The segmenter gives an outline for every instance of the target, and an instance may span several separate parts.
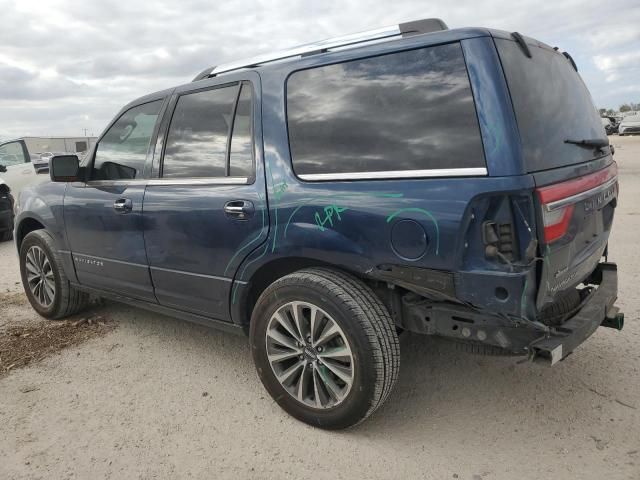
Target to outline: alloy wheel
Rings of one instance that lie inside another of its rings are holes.
[[[334,407],[341,403],[350,392],[354,379],[354,358],[345,333],[334,319],[319,307],[307,302],[294,301],[281,306],[270,318],[266,332],[266,352],[271,367],[277,379],[285,390],[298,401],[312,408],[325,409]]]
[[[55,298],[56,288],[54,275],[51,263],[43,249],[38,246],[31,246],[27,252],[25,262],[27,280],[29,289],[36,300],[42,307],[47,308],[52,304]]]

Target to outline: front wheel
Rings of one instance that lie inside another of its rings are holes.
[[[327,429],[339,429],[355,425],[369,416],[386,400],[397,378],[400,360],[399,343],[394,324],[385,306],[366,285],[350,275],[328,269],[314,268],[293,273],[276,281],[262,293],[253,311],[250,334],[254,361],[259,375],[265,387],[278,404],[291,415],[305,423]]]
[[[70,283],[64,272],[61,261],[52,237],[46,230],[37,230],[28,234],[24,239],[21,245],[19,258],[22,281],[26,295],[34,310],[42,316],[49,319],[60,319],[78,312],[88,303],[88,295],[74,288]]]

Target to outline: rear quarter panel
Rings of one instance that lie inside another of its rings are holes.
[[[466,271],[470,276],[456,279],[468,293],[469,301],[486,294],[481,288],[483,279],[474,275],[485,268],[482,254],[478,263],[467,255],[478,251],[467,252],[466,232],[473,227],[473,201],[487,194],[531,192],[533,185],[532,176],[523,174],[516,126],[493,43],[489,37],[479,37],[462,41],[474,95],[483,99],[476,103],[489,176],[481,177],[306,182],[296,177],[291,165],[286,120],[285,81],[291,70],[283,67],[262,72],[265,169],[269,204],[270,234],[266,243],[252,252],[237,271],[232,291],[231,310],[233,321],[241,322],[242,308],[252,276],[260,268],[282,258],[304,258],[335,266],[365,277],[379,267],[388,264],[426,268],[448,272]],[[516,287],[507,309],[519,313],[524,290],[529,297],[534,280],[532,268],[517,274],[515,280],[500,269],[494,269],[492,278],[513,282]]]

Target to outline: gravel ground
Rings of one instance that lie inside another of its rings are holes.
[[[287,416],[265,393],[255,373],[246,339],[121,305],[107,304],[99,313],[119,323],[119,327],[107,335],[67,349],[31,367],[14,370],[0,380],[0,479],[42,478],[265,478],[326,479],[347,478],[512,479],[516,478],[587,479],[640,479],[640,309],[638,237],[640,220],[640,138],[612,137],[620,167],[621,198],[610,248],[612,260],[620,263],[620,301],[628,322],[622,332],[603,328],[564,362],[552,368],[517,363],[514,359],[479,357],[457,352],[452,345],[429,338],[406,336],[402,343],[402,367],[397,387],[385,405],[362,426],[343,432],[326,432],[308,427]],[[0,244],[0,292],[20,291],[19,274],[12,242]],[[27,305],[16,304],[3,310],[11,317],[36,317]]]

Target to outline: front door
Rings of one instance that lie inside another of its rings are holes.
[[[172,102],[173,113],[163,138],[157,140],[165,145],[159,159],[157,179],[149,180],[144,201],[145,230],[144,235],[148,259],[156,296],[160,304],[219,320],[230,320],[228,300],[231,294],[232,280],[238,266],[245,257],[265,241],[268,233],[268,210],[266,206],[264,173],[261,160],[262,152],[261,140],[259,114],[259,77],[247,73],[234,82],[227,77],[225,84],[211,80],[178,89]]]
[[[122,114],[101,138],[87,167],[86,182],[76,182],[67,186],[64,203],[64,213],[66,230],[78,279],[81,284],[144,300],[155,302],[144,246],[142,208],[146,182],[145,165],[148,152],[163,102],[159,99],[129,109]]]
[[[0,176],[10,188],[15,199],[17,200],[20,191],[26,186],[36,182],[36,173],[23,141],[14,141],[0,145],[0,164],[6,168],[6,172],[0,172]]]

